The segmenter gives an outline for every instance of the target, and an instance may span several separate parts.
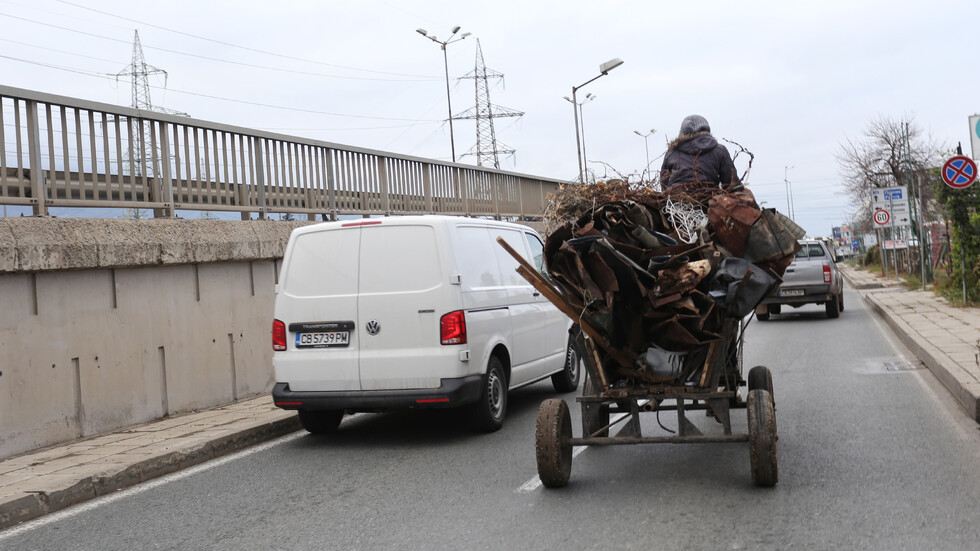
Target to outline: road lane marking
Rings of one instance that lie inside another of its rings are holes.
[[[19,535],[75,516],[158,487],[166,484],[184,479],[231,462],[308,435],[305,431],[299,431],[271,441],[212,460],[129,488],[117,491],[111,494],[94,499],[58,512],[49,514],[36,519],[6,530],[0,533],[0,542]]]

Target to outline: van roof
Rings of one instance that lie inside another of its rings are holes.
[[[532,227],[526,225],[496,220],[458,216],[440,215],[408,215],[404,216],[389,216],[373,218],[364,218],[326,222],[304,226],[295,229],[292,233],[306,233],[348,227],[373,225],[402,226],[422,225],[433,226],[479,225],[514,228],[533,231]]]

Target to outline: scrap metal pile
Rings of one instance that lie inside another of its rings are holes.
[[[621,387],[642,387],[654,384],[698,384],[710,344],[721,342],[724,320],[745,318],[779,283],[798,246],[804,230],[773,209],[760,209],[751,192],[740,186],[726,190],[715,188],[665,192],[616,180],[590,185],[566,185],[555,194],[546,216],[549,233],[544,252],[550,277],[563,295],[563,310],[577,312],[586,333],[594,336],[597,357],[606,381]]]

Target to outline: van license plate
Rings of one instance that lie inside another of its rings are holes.
[[[802,289],[789,289],[785,290],[781,290],[779,293],[779,296],[784,297],[803,296],[806,292]]]
[[[296,348],[302,348],[345,347],[349,345],[349,332],[344,331],[342,332],[331,332],[299,333],[296,334]]]

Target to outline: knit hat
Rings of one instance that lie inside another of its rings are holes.
[[[708,121],[703,117],[699,115],[690,115],[683,119],[680,129],[679,136],[683,136],[697,133],[698,132],[710,132],[710,127]]]

